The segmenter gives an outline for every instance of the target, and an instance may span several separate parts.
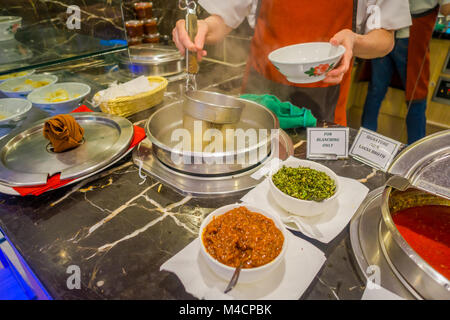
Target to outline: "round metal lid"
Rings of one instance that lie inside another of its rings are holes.
[[[409,146],[396,157],[388,170],[389,173],[407,178],[412,185],[417,188],[431,193],[437,195],[450,199],[450,130],[445,130],[426,137]]]
[[[0,145],[0,182],[12,186],[28,186],[45,184],[50,176],[60,173],[60,179],[70,179],[84,176],[105,166],[113,161],[127,150],[131,142],[134,131],[132,123],[124,118],[102,113],[77,113],[71,114],[84,129],[84,144],[74,149],[60,153],[53,152],[49,141],[44,138],[43,133],[44,122],[50,118],[42,120],[15,136],[2,139]]]
[[[134,63],[155,64],[166,62],[174,61],[183,60],[184,58],[180,53],[176,47],[172,46],[163,45],[157,44],[141,44],[139,45],[131,46],[128,52],[121,53],[121,60],[126,61],[130,61]]]

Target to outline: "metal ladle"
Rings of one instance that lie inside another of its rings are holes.
[[[239,122],[243,108],[245,107],[245,103],[239,99],[234,97],[214,92],[204,91],[188,91],[184,94],[186,99],[183,110],[187,114],[196,119],[202,120],[216,124],[230,124]]]
[[[215,124],[230,124],[239,122],[241,114],[245,104],[237,98],[217,93],[205,91],[197,91],[196,75],[199,71],[199,65],[197,59],[197,53],[193,53],[186,49],[187,79],[186,83],[185,102],[183,110],[185,114],[195,119],[206,121]],[[197,4],[192,0],[185,0],[185,4],[180,0],[179,3],[179,8],[186,11],[186,30],[192,42],[194,42],[198,29],[196,12]]]
[[[387,186],[396,189],[400,191],[405,191],[410,188],[414,188],[428,193],[437,196],[450,200],[450,193],[448,189],[446,193],[441,192],[437,192],[437,190],[415,186],[416,185],[412,184],[410,180],[404,177],[396,175],[394,175],[390,177],[386,183]]]
[[[185,23],[186,21],[185,27],[191,41],[193,42],[195,41],[195,37],[198,31],[198,27],[196,11],[197,5],[195,1],[191,0],[179,0],[179,8],[186,11]],[[197,88],[196,79],[196,75],[199,71],[199,65],[197,59],[196,53],[191,53],[186,47],[186,70],[187,74],[186,83],[186,92],[196,90]]]

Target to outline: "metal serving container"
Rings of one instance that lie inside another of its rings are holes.
[[[184,58],[180,53],[176,47],[172,46],[157,44],[142,44],[129,47],[129,50],[124,52],[119,55],[119,67],[122,69],[127,69],[132,73],[137,75],[156,76],[164,76],[162,77],[170,76],[184,72]]]
[[[43,131],[44,123],[51,118],[41,120],[16,135],[7,136],[0,141],[0,183],[9,186],[29,186],[46,184],[49,177],[60,172],[60,179],[73,179],[85,176],[106,166],[122,155],[128,148],[131,142],[134,130],[130,121],[124,118],[108,114],[92,112],[71,114],[84,130],[84,137],[83,144],[74,149],[59,153],[53,152],[51,144],[48,140],[44,138]]]
[[[389,186],[383,191],[381,208],[382,214],[382,222],[380,226],[380,239],[384,247],[387,258],[391,261],[392,265],[406,281],[410,285],[423,297],[427,299],[450,299],[450,281],[435,270],[413,250],[403,238],[393,222],[392,217],[397,211],[411,207],[437,204],[449,206],[450,201],[448,197],[450,189],[450,129],[426,137],[408,147],[398,156],[389,168],[389,173],[401,176],[409,180],[412,188],[405,191],[395,190]]]
[[[196,119],[200,119],[206,121],[219,124],[226,124],[239,122],[243,108],[245,107],[243,100],[230,96],[214,92],[193,90],[185,93],[186,101],[183,109],[185,113]]]
[[[368,267],[376,265],[381,270],[381,285],[407,299],[450,299],[450,281],[437,271],[415,252],[402,236],[394,223],[393,218],[398,211],[408,208],[426,205],[441,205],[450,206],[450,200],[448,196],[450,188],[450,129],[428,136],[406,148],[395,159],[387,172],[408,179],[411,187],[403,191],[397,190],[388,185],[370,193],[355,215],[350,225],[350,238],[356,261],[360,268],[361,275],[367,278]]]
[[[275,115],[269,110],[263,106],[254,102],[245,100],[241,100],[244,105],[239,122],[232,126],[236,128],[247,129],[255,129],[258,134],[258,129],[268,129],[268,134],[266,138],[258,139],[257,143],[252,145],[248,145],[242,148],[237,148],[232,151],[214,152],[207,153],[205,152],[185,151],[175,147],[177,143],[172,141],[171,137],[174,130],[184,128],[183,123],[183,109],[184,101],[175,102],[156,111],[148,120],[146,126],[147,137],[153,144],[152,151],[157,158],[163,163],[169,167],[178,171],[195,175],[203,175],[212,176],[233,174],[244,171],[256,166],[266,158],[271,151],[271,129],[279,129],[279,122]],[[255,162],[253,156],[257,153],[259,161]],[[183,159],[183,161],[177,161],[177,159]],[[238,163],[238,159],[242,160]]]
[[[430,299],[450,299],[450,281],[438,272],[415,252],[401,235],[396,226],[392,218],[398,211],[409,208],[427,205],[439,205],[450,206],[450,200],[445,199],[417,189],[410,189],[403,191],[393,190],[390,186],[383,191],[381,210],[383,219],[380,225],[380,242],[382,240],[385,253],[392,265],[400,274],[423,298]]]

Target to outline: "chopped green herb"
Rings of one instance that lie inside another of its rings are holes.
[[[326,173],[313,169],[304,167],[293,168],[284,166],[272,176],[272,180],[275,186],[284,193],[295,198],[320,202],[334,195],[336,191],[336,184],[334,180],[329,177]]]

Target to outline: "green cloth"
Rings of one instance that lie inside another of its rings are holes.
[[[317,120],[312,114],[310,110],[305,108],[300,108],[295,106],[289,102],[282,102],[276,97],[272,95],[263,95],[245,94],[240,97],[244,99],[253,101],[265,106],[273,112],[279,118],[280,128],[285,129],[295,128],[302,127],[315,127],[317,124]]]

